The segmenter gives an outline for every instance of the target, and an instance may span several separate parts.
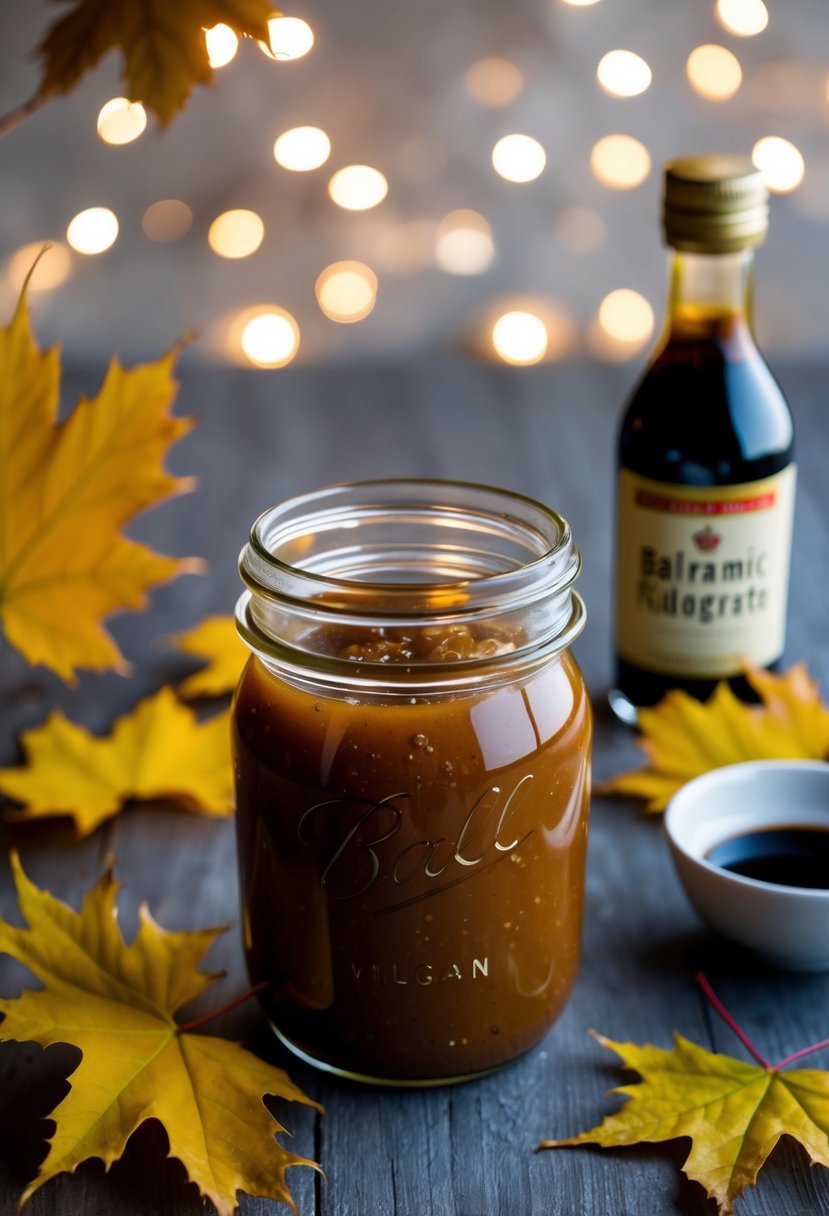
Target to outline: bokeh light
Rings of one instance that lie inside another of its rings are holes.
[[[738,36],[747,37],[759,34],[767,27],[769,18],[768,11],[763,0],[716,0],[716,15],[721,25],[731,33]]]
[[[563,3],[571,7],[590,7],[599,2],[599,0],[562,0]]]
[[[803,180],[805,169],[804,159],[798,148],[791,142],[781,137],[767,136],[757,141],[752,150],[752,162],[762,172],[769,190],[779,193],[788,193],[797,188]]]
[[[526,311],[510,311],[499,316],[492,327],[491,338],[493,347],[497,355],[504,361],[514,365],[527,366],[541,361],[546,353],[548,342],[547,328],[541,317],[534,313]]]
[[[314,44],[313,30],[307,22],[300,18],[279,15],[268,20],[269,43],[259,42],[260,49],[270,57],[280,61],[289,61],[303,57],[311,50]]]
[[[277,306],[268,306],[260,309],[243,322],[239,341],[241,351],[248,361],[261,368],[278,368],[287,365],[296,355],[300,341],[300,329],[294,317],[284,309]]]
[[[600,213],[591,208],[576,206],[572,206],[561,210],[555,217],[553,222],[554,232],[559,244],[570,253],[583,254],[592,252],[602,244],[606,236],[606,224]]]
[[[192,211],[186,203],[176,199],[159,200],[146,209],[142,218],[142,229],[148,238],[158,242],[170,242],[180,238],[190,229],[193,221]]]
[[[79,253],[87,255],[94,255],[102,253],[111,247],[117,238],[119,229],[118,219],[111,209],[104,207],[92,207],[77,214],[68,225],[66,235],[69,245]]]
[[[221,213],[212,223],[208,233],[208,242],[212,250],[220,256],[230,259],[237,259],[249,256],[257,250],[261,244],[264,236],[264,223],[257,213],[242,208]]]
[[[210,28],[205,30],[205,39],[210,66],[215,69],[221,68],[231,62],[237,53],[239,42],[237,35],[231,27],[222,22]]]
[[[367,264],[356,261],[341,261],[326,267],[316,280],[315,291],[318,303],[323,313],[332,320],[342,323],[351,323],[359,321],[369,315],[375,306],[378,286],[376,275]]]
[[[290,129],[282,133],[275,141],[273,151],[274,158],[279,165],[286,169],[299,172],[314,170],[324,164],[330,156],[331,146],[330,140],[326,132],[319,128],[311,126],[303,126]]]
[[[38,241],[30,243],[20,248],[12,255],[7,264],[7,277],[12,288],[17,292],[21,291],[27,276],[31,272],[28,289],[33,292],[51,290],[63,283],[70,274],[72,261],[71,254],[67,246],[59,242]],[[38,256],[37,265],[32,269]]]
[[[116,97],[103,104],[97,119],[97,132],[102,141],[111,145],[124,145],[137,139],[144,131],[147,125],[146,111],[140,102],[132,102],[124,97]]]
[[[651,159],[647,148],[638,140],[631,136],[623,134],[611,134],[600,139],[591,150],[590,161],[591,168],[595,176],[602,184],[615,189],[629,189],[637,187],[647,178],[651,167]]]
[[[541,144],[531,136],[516,133],[507,135],[498,140],[492,151],[492,164],[499,176],[509,181],[517,183],[527,183],[539,177],[546,165],[546,153]]]
[[[607,52],[600,61],[597,68],[597,79],[604,91],[612,96],[623,98],[636,96],[646,91],[650,85],[652,77],[651,69],[645,60],[633,52],[626,50],[618,49]]]
[[[459,275],[474,275],[482,273],[491,265],[494,255],[494,248],[490,226],[482,215],[472,210],[456,210],[446,215],[438,226],[435,241],[435,260],[439,268],[448,273]]]
[[[381,171],[365,165],[350,165],[336,172],[329,182],[328,191],[331,198],[338,206],[348,210],[366,210],[377,206],[388,194],[388,183]]]
[[[727,100],[737,92],[742,82],[742,69],[736,56],[726,48],[712,44],[705,44],[695,48],[689,56],[686,65],[686,72],[690,84],[699,95],[711,100]]]
[[[649,338],[653,332],[654,316],[652,306],[639,292],[626,288],[620,288],[612,291],[603,298],[598,311],[598,323],[602,332],[615,342],[639,346]]]
[[[465,87],[470,96],[480,104],[494,108],[505,106],[515,99],[522,91],[524,82],[522,74],[515,64],[505,58],[497,57],[487,57],[472,64],[465,74],[464,81]]]
[[[525,293],[515,293],[492,300],[475,314],[470,331],[473,349],[481,357],[520,366],[556,360],[572,352],[577,344],[577,329],[568,308],[558,300],[545,295]]]

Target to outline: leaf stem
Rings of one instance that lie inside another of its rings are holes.
[[[20,124],[34,113],[43,105],[47,98],[42,92],[38,92],[27,101],[11,111],[0,117],[0,136],[4,135]]]
[[[829,1047],[829,1037],[809,1046],[799,1050],[786,1057],[776,1064],[773,1071],[777,1072],[781,1070],[791,1063],[804,1056],[823,1048]]]
[[[740,1040],[751,1055],[763,1068],[770,1072],[777,1070],[762,1056],[742,1029],[728,1012],[714,992],[704,974],[699,971],[694,974],[696,980],[706,998],[715,1010]]]
[[[201,1017],[177,1027],[176,1031],[177,1035],[188,1033],[208,1023],[217,1017],[247,1001],[256,995],[272,986],[272,981],[263,981],[231,1001]]]

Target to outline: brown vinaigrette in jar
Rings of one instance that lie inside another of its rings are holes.
[[[245,947],[250,975],[275,1032],[297,1055],[326,1070],[375,1083],[426,1085],[474,1077],[506,1063],[540,1040],[564,1007],[578,968],[587,836],[591,711],[581,675],[568,647],[585,624],[584,604],[573,588],[581,563],[565,519],[539,502],[489,487],[438,481],[379,481],[331,487],[271,508],[256,521],[239,566],[248,589],[237,607],[237,628],[253,653],[240,680],[233,709],[239,859]]]
[[[261,999],[276,1030],[295,1050],[346,1074],[415,1081],[467,1076],[494,1068],[528,1049],[543,1036],[565,1005],[578,968],[587,825],[590,708],[577,666],[567,651],[525,680],[465,695],[364,699],[324,696],[275,677],[256,657],[250,660],[237,693],[234,716],[239,845],[247,955],[251,981],[273,984]],[[350,642],[337,636],[340,657],[398,662],[411,658],[411,639]],[[467,630],[432,634],[429,655],[500,652],[511,643],[488,637],[475,644]]]

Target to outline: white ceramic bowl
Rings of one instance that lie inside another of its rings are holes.
[[[793,824],[829,828],[829,764],[817,761],[767,761],[748,762],[715,769],[689,782],[673,798],[665,814],[665,828],[678,874],[695,909],[712,928],[755,952],[774,965],[805,971],[829,970],[829,872],[826,890],[773,884],[738,875],[705,860],[706,853],[725,840],[763,828]]]

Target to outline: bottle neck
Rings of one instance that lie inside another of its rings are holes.
[[[735,252],[708,254],[672,250],[667,321],[667,339],[704,339],[725,340],[732,337],[751,337],[753,314],[754,249],[746,249]]]

